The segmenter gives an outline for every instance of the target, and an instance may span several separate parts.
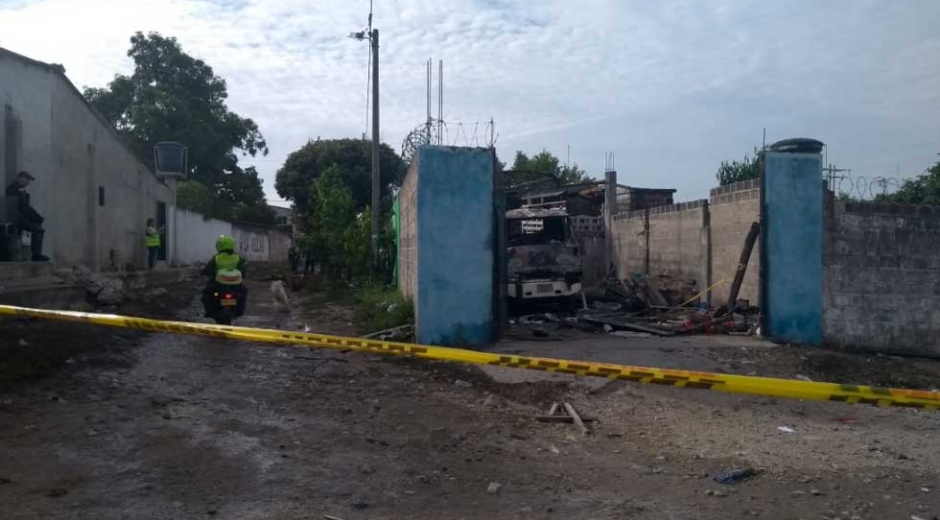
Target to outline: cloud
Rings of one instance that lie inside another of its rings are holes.
[[[901,164],[903,172],[916,174],[933,161],[940,145],[940,67],[940,39],[930,21],[940,18],[940,3],[927,1],[883,2],[876,0],[778,3],[725,0],[620,1],[426,0],[375,0],[375,23],[381,32],[382,139],[397,148],[407,133],[425,120],[425,60],[445,59],[445,120],[471,123],[495,118],[500,157],[510,159],[516,150],[537,151],[546,148],[562,157],[570,144],[573,158],[597,177],[602,173],[604,152],[615,151],[623,182],[679,188],[683,197],[703,196],[713,182],[713,172],[721,160],[742,155],[758,144],[765,125],[771,140],[805,134],[830,143],[830,160],[872,175]],[[366,44],[345,37],[365,26],[368,1],[250,0],[121,0],[22,0],[0,4],[0,45],[43,61],[63,63],[76,85],[99,86],[132,67],[125,55],[133,31],[156,31],[179,38],[186,51],[206,60],[229,84],[231,109],[257,120],[271,147],[270,156],[246,161],[259,167],[272,199],[274,173],[289,153],[311,138],[360,136],[366,130],[366,87],[368,55]]]

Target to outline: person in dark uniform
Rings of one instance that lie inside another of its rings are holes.
[[[6,197],[17,197],[17,204],[18,216],[17,225],[20,230],[31,233],[31,246],[32,262],[49,261],[50,259],[42,254],[42,247],[44,236],[44,229],[42,225],[45,219],[30,205],[30,195],[25,188],[35,179],[28,171],[20,171],[17,175],[16,180],[6,188]]]

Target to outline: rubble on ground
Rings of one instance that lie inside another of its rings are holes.
[[[533,336],[546,337],[545,325],[552,324],[556,326],[627,337],[664,336],[702,334],[754,335],[758,333],[759,310],[745,300],[739,300],[729,309],[726,304],[713,309],[708,307],[697,287],[696,281],[665,276],[649,277],[634,275],[626,279],[620,279],[610,276],[600,284],[598,290],[585,293],[582,308],[570,313],[557,313],[546,312],[520,316],[510,322],[532,328]]]

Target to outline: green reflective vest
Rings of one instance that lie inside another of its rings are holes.
[[[219,253],[214,258],[216,273],[215,281],[222,285],[239,285],[243,282],[241,270],[239,270],[240,258],[237,254],[231,253]]]
[[[160,247],[161,243],[160,235],[154,227],[148,227],[146,233],[145,241],[146,247]]]

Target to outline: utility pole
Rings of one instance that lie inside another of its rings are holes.
[[[380,174],[380,162],[379,147],[380,143],[379,104],[379,29],[373,29],[371,34],[372,56],[372,96],[373,100],[372,129],[372,228],[371,247],[373,268],[377,270],[379,257],[378,247],[381,210],[380,205],[380,191],[381,187]]]
[[[370,41],[370,50],[372,58],[371,65],[372,73],[371,77],[372,89],[372,155],[371,160],[372,190],[371,257],[372,268],[377,270],[379,266],[379,233],[381,218],[381,203],[380,192],[381,188],[380,171],[380,159],[379,148],[380,144],[379,91],[379,29],[372,29],[372,15],[370,7],[369,24],[369,29],[357,32],[350,33],[348,37],[361,41],[366,40]]]

